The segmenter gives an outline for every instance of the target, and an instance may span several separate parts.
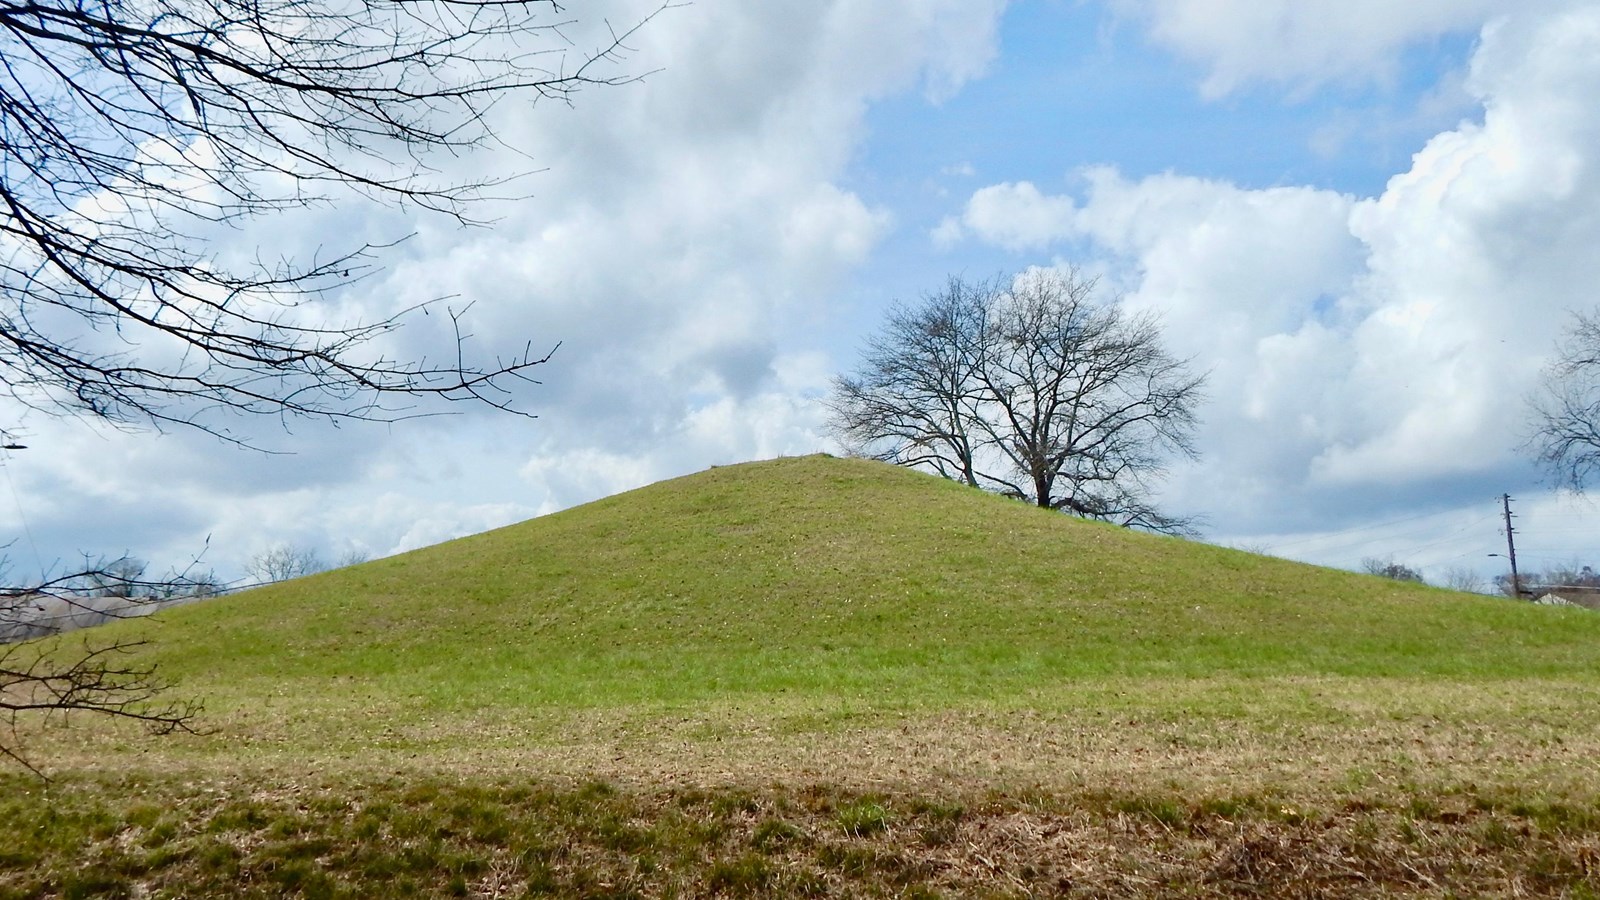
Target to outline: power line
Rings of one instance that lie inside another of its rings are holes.
[[[1371,532],[1396,525],[1427,518],[1435,518],[1453,514],[1458,510],[1443,510],[1412,515],[1378,523],[1367,523],[1332,532],[1325,532],[1312,537],[1299,538],[1295,540],[1275,543],[1271,545],[1276,549],[1324,540],[1358,532]],[[1353,541],[1339,543],[1353,543]]]
[[[1321,536],[1298,539],[1294,541],[1270,545],[1275,553],[1293,545],[1303,545],[1334,538],[1315,548],[1320,555],[1340,555],[1363,544],[1382,542],[1390,546],[1404,546],[1408,536],[1418,535],[1426,531],[1426,527],[1407,529],[1397,533],[1382,533],[1385,524],[1368,526],[1359,534],[1339,540],[1339,535],[1353,533],[1357,529],[1348,529],[1344,532],[1336,532]],[[1457,527],[1442,537],[1428,537],[1424,544],[1411,546],[1408,552],[1418,552],[1456,540],[1496,517],[1491,514],[1481,516]],[[1436,517],[1449,513],[1426,514]]]

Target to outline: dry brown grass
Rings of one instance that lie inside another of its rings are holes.
[[[272,895],[357,896],[395,892],[380,873],[435,858],[449,860],[450,877],[416,874],[406,891],[418,896],[522,897],[543,892],[562,896],[1439,897],[1473,896],[1600,897],[1600,740],[1595,689],[1581,682],[1452,683],[1405,680],[1322,679],[1267,685],[1175,683],[1156,701],[1151,684],[1119,686],[1131,699],[1042,697],[1036,705],[932,711],[727,704],[693,710],[617,709],[527,717],[493,709],[423,717],[388,708],[353,714],[337,698],[211,716],[209,736],[156,739],[101,723],[34,727],[29,749],[58,779],[56,806],[94,808],[81,837],[0,878],[0,896],[65,896],[69,869],[89,858],[104,870],[104,895],[208,883],[186,896],[222,896],[294,876]],[[453,816],[524,816],[512,794],[532,784],[551,808],[493,839],[476,837]],[[161,824],[139,824],[149,805],[174,810],[166,845],[149,846]],[[1233,716],[1216,698],[1248,688],[1258,700],[1250,717]],[[325,848],[389,840],[345,858]],[[193,868],[218,857],[230,862],[221,870]],[[362,827],[384,805],[390,819]]]
[[[208,736],[155,738],[101,723],[52,724],[26,735],[29,752],[57,774],[123,770],[263,775],[409,773],[479,778],[521,775],[570,779],[599,778],[634,785],[833,784],[850,789],[924,790],[948,785],[1026,787],[1049,791],[1177,792],[1190,797],[1269,795],[1312,804],[1334,804],[1350,799],[1383,801],[1466,786],[1582,801],[1600,797],[1600,732],[1594,712],[1600,699],[1588,685],[1518,683],[1501,694],[1484,686],[1331,680],[1297,684],[1297,695],[1321,694],[1324,706],[1295,712],[1294,701],[1262,690],[1263,708],[1251,719],[1204,711],[1185,716],[1178,704],[1044,711],[1035,708],[853,712],[823,719],[799,709],[719,707],[672,712],[650,709],[571,712],[536,719],[491,710],[422,719],[307,716],[309,705],[294,706],[295,715],[275,719],[269,710],[211,717]]]
[[[0,804],[21,830],[21,845],[0,854],[0,896],[525,896],[700,897],[704,896],[1285,897],[1592,897],[1600,895],[1600,806],[1516,808],[1479,794],[1454,794],[1397,806],[1350,801],[1319,810],[1259,797],[1192,799],[1173,794],[1070,793],[962,788],[859,792],[830,785],[619,788],[601,782],[564,783],[535,778],[445,779],[415,774],[376,782],[323,778],[265,786],[235,779],[74,781],[56,787],[52,807],[11,797]],[[47,847],[31,835],[52,834]]]

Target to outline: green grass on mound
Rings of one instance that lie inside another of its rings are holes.
[[[588,708],[638,704],[691,704],[740,696],[849,697],[933,707],[1015,697],[1062,684],[1111,679],[1284,678],[1334,676],[1409,678],[1584,677],[1600,676],[1600,616],[1544,609],[1328,570],[1188,541],[1151,536],[1034,509],[922,474],[862,461],[809,456],[714,469],[473,537],[176,611],[125,628],[158,641],[151,658],[185,687],[251,702],[289,690],[363,692],[437,707]]]

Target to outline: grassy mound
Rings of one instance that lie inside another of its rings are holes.
[[[600,707],[644,703],[682,704],[780,694],[938,705],[1016,696],[1061,682],[1112,678],[1487,677],[1600,676],[1600,617],[1553,611],[1393,582],[1134,532],[1046,512],[901,468],[818,456],[713,469],[495,531],[165,614],[153,625],[131,626],[158,640],[155,660],[184,684],[246,695],[293,685],[349,685],[439,706]]]
[[[717,468],[472,537],[115,626],[107,635],[149,639],[147,656],[184,696],[203,698],[226,754],[256,749],[283,755],[389,749],[436,752],[540,744],[559,749],[601,733],[691,740],[768,733],[774,741],[889,723],[967,735],[1018,727],[1028,717],[1101,717],[1182,727],[1191,744],[1207,731],[1276,732],[1299,726],[1339,729],[1371,719],[1540,720],[1600,686],[1600,616],[1431,589],[1122,529],[1038,510],[927,475],[871,462],[812,456]]]
[[[174,684],[171,696],[205,701],[204,734],[157,739],[101,722],[25,721],[21,735],[30,756],[61,779],[49,792],[34,792],[25,776],[0,776],[17,850],[0,858],[0,895],[169,893],[188,882],[201,894],[404,895],[998,894],[1207,895],[1600,894],[1600,616],[1404,584],[1070,519],[910,471],[862,461],[810,456],[714,469],[492,532],[111,627],[93,638],[148,639],[140,654]]]

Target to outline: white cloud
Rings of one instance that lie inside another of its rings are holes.
[[[298,451],[289,459],[238,454],[191,436],[75,438],[72,422],[39,425],[59,452],[20,457],[8,466],[47,546],[128,549],[155,559],[179,558],[212,537],[211,563],[233,570],[259,548],[285,540],[321,546],[329,556],[352,544],[380,554],[494,525],[715,463],[821,449],[815,402],[830,367],[805,347],[806,332],[827,327],[813,312],[865,261],[892,226],[892,217],[842,186],[871,101],[912,90],[937,101],[983,71],[994,54],[1000,0],[780,3],[705,0],[668,9],[631,40],[627,71],[652,73],[641,83],[582,92],[572,106],[496,107],[496,136],[527,154],[438,161],[449,172],[541,168],[515,185],[530,197],[479,210],[498,219],[490,231],[351,202],[315,207],[231,233],[227,246],[304,258],[319,248],[416,236],[383,258],[384,272],[311,313],[333,321],[384,316],[405,305],[440,297],[474,307],[463,321],[479,359],[563,345],[518,401],[540,417],[526,421],[469,411],[453,418],[333,432],[312,424],[271,443]],[[440,308],[374,345],[397,358],[433,357],[452,348],[450,321]],[[579,48],[603,43],[604,20],[627,23],[657,6],[655,0],[620,0],[586,7],[568,34]],[[159,523],[147,524],[152,484],[160,484]]]
[[[972,195],[960,220],[947,219],[934,231],[935,242],[942,246],[952,245],[969,231],[990,242],[1011,250],[1039,249],[1071,231],[1077,210],[1072,198],[1045,196],[1032,183],[1024,181],[983,187]]]
[[[596,447],[576,447],[554,441],[542,445],[519,468],[519,477],[546,500],[539,511],[546,513],[715,465],[816,452],[830,446],[821,429],[822,410],[814,399],[826,383],[818,360],[781,357],[775,366],[784,374],[775,389],[741,397],[729,394],[709,393],[705,403],[688,411],[681,419],[657,432],[651,453],[619,452]]]
[[[1512,10],[1503,0],[1311,0],[1109,0],[1113,9],[1143,24],[1153,41],[1202,66],[1207,73],[1200,86],[1203,94],[1214,99],[1254,82],[1261,81],[1311,87],[1334,81],[1380,82],[1393,78],[1406,46],[1448,33],[1476,31],[1490,17]],[[1523,0],[1514,6],[1523,11],[1551,5],[1540,0]]]
[[[1485,28],[1467,85],[1484,117],[1436,135],[1378,197],[1361,199],[1310,188],[1243,189],[1229,184],[1169,174],[1131,181],[1108,167],[1081,172],[1079,197],[1044,194],[1029,184],[998,184],[974,193],[947,237],[956,232],[1012,249],[1091,244],[1136,305],[1164,313],[1171,342],[1213,371],[1204,444],[1207,461],[1175,478],[1171,494],[1189,508],[1294,516],[1296,503],[1331,502],[1426,484],[1464,484],[1516,466],[1522,402],[1569,308],[1591,306],[1600,263],[1600,106],[1600,7],[1550,12],[1528,7]],[[1394,39],[1421,25],[1423,9],[1391,28]],[[1291,15],[1273,4],[1271,16]]]
[[[1372,397],[1384,392],[1398,401],[1391,414],[1394,425],[1331,451],[1321,463],[1328,477],[1348,479],[1373,470],[1399,476],[1426,466],[1486,466],[1508,449],[1507,423],[1519,421],[1520,402],[1567,310],[1595,302],[1588,288],[1600,277],[1600,218],[1593,213],[1600,201],[1600,116],[1589,101],[1600,89],[1600,9],[1591,8],[1548,15],[1511,17],[1486,29],[1469,84],[1484,103],[1484,120],[1439,135],[1417,154],[1409,171],[1392,179],[1383,195],[1356,207],[1350,228],[1370,250],[1358,300],[1372,310],[1355,337],[1363,356],[1352,376]]]
[[[564,343],[521,400],[539,419],[470,414],[385,428],[296,428],[289,459],[234,453],[198,437],[85,433],[77,423],[25,417],[31,448],[5,463],[45,557],[78,548],[178,561],[212,538],[209,562],[225,569],[282,540],[379,554],[498,525],[709,465],[827,447],[816,403],[836,365],[821,349],[851,344],[827,312],[857,268],[872,261],[897,217],[849,188],[871,102],[909,91],[943,99],[992,60],[1000,1],[745,3],[705,0],[668,11],[636,38],[628,69],[654,72],[641,84],[582,93],[573,107],[497,108],[497,134],[529,157],[491,157],[494,165],[543,169],[516,185],[529,198],[492,207],[496,228],[478,231],[349,203],[315,208],[235,233],[220,253],[250,255],[258,244],[303,258],[320,247],[417,235],[385,257],[383,274],[313,312],[335,322],[441,296],[477,303],[464,322],[481,357]],[[1204,67],[1211,96],[1263,82],[1297,87],[1387,78],[1407,48],[1502,17],[1485,29],[1465,78],[1450,77],[1439,132],[1378,197],[1361,198],[1294,185],[1259,191],[1175,173],[1132,179],[1110,166],[1080,170],[1065,192],[1018,179],[981,188],[933,234],[952,251],[969,239],[1036,256],[1095,248],[1093,267],[1134,306],[1162,311],[1174,346],[1213,372],[1201,464],[1174,472],[1167,493],[1178,511],[1211,511],[1262,534],[1356,507],[1363,497],[1401,498],[1483,482],[1512,464],[1517,402],[1568,308],[1594,302],[1586,288],[1600,280],[1600,189],[1595,172],[1600,145],[1600,14],[1589,4],[1479,2],[1116,0],[1117,9],[1149,27],[1152,39]],[[450,349],[449,319],[435,312],[383,341],[381,349],[406,359]],[[626,22],[655,3],[619,0],[583,14]],[[1479,119],[1455,124],[1462,96]],[[1329,130],[1322,139],[1331,153],[1344,138]],[[965,162],[941,174],[970,178]]]

